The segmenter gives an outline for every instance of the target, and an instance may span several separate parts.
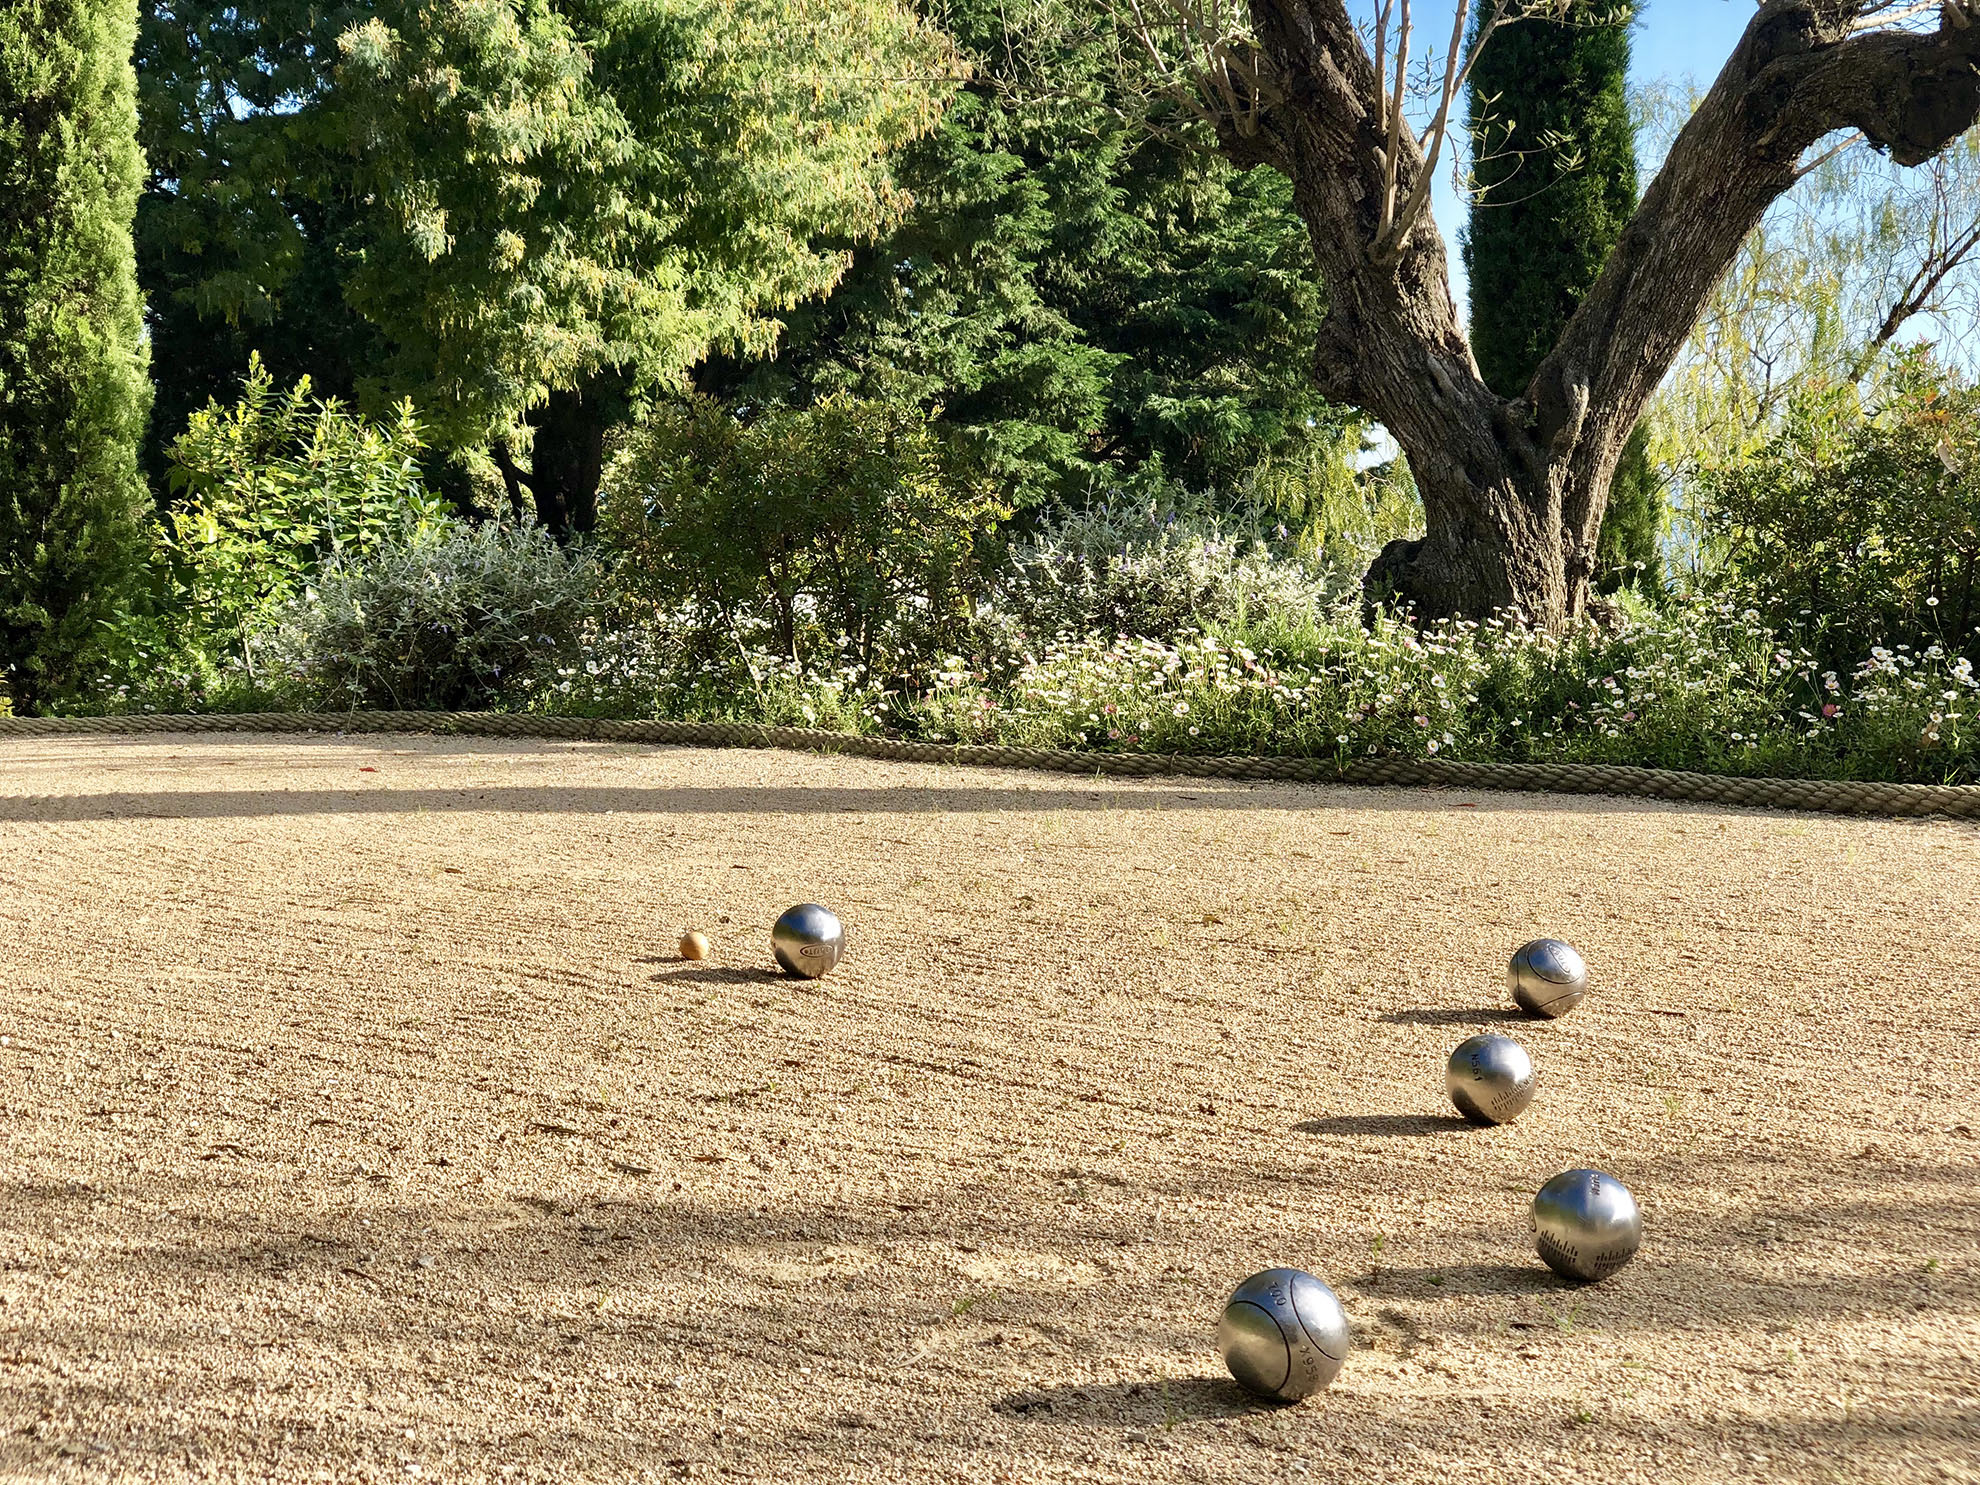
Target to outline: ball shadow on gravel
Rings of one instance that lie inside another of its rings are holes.
[[[1361,1114],[1331,1116],[1306,1120],[1292,1126],[1299,1132],[1309,1134],[1381,1137],[1411,1137],[1453,1132],[1477,1128],[1456,1114]]]
[[[684,963],[679,967],[649,976],[652,983],[682,983],[712,985],[756,985],[788,982],[788,977],[766,969],[711,966],[689,966]]]
[[[992,1403],[992,1410],[1006,1416],[1076,1425],[1143,1424],[1154,1427],[1167,1427],[1202,1419],[1238,1417],[1276,1411],[1286,1405],[1255,1398],[1228,1378],[1203,1376],[1107,1384],[1072,1384],[1026,1389],[1005,1395]]]
[[[1446,1026],[1524,1022],[1534,1019],[1520,1011],[1503,1007],[1482,1008],[1421,1008],[1387,1013],[1378,1018],[1382,1023]]]
[[[1415,1267],[1381,1266],[1344,1282],[1357,1289],[1415,1293],[1475,1296],[1562,1293],[1588,1287],[1567,1280],[1536,1264],[1486,1263]]]

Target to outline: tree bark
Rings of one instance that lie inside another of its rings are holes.
[[[537,523],[561,540],[591,532],[596,525],[608,430],[626,417],[626,383],[615,375],[594,378],[578,388],[551,392],[544,405],[529,414],[531,445],[528,471],[520,467],[508,442],[498,440],[489,447],[512,508],[519,515],[528,505]]]
[[[1427,212],[1398,242],[1379,245],[1389,122],[1372,62],[1342,0],[1251,0],[1262,102],[1256,115],[1226,114],[1218,126],[1225,151],[1241,164],[1269,163],[1289,176],[1331,304],[1315,359],[1321,390],[1380,419],[1405,451],[1425,504],[1426,536],[1385,548],[1365,581],[1370,601],[1403,600],[1425,618],[1516,609],[1550,627],[1581,613],[1590,594],[1601,515],[1621,448],[1718,281],[1769,205],[1793,185],[1806,150],[1829,133],[1851,127],[1904,165],[1927,161],[1980,117],[1979,0],[1950,0],[1936,31],[1850,31],[1859,7],[1830,0],[1766,0],[1673,148],[1600,274],[1521,397],[1501,398],[1484,385],[1453,307],[1444,244]],[[1407,196],[1423,170],[1422,149],[1406,126],[1398,134],[1397,194]]]
[[[551,392],[544,406],[531,416],[534,433],[530,481],[538,522],[561,539],[591,532],[596,526],[598,494],[602,478],[607,417],[603,404],[607,395],[598,387],[588,386],[573,390]]]

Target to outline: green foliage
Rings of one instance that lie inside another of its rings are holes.
[[[1310,366],[1323,301],[1286,178],[1271,170],[1238,171],[1217,155],[1207,133],[1149,98],[1135,58],[1123,59],[1107,12],[1052,0],[1015,7],[989,0],[948,0],[926,6],[969,56],[973,71],[938,128],[897,155],[893,174],[914,205],[901,224],[868,245],[841,234],[852,266],[829,299],[797,309],[774,359],[717,364],[696,378],[699,388],[749,406],[767,402],[798,406],[837,392],[939,408],[943,423],[965,431],[1018,505],[1075,500],[1152,464],[1193,488],[1231,487],[1263,456],[1296,450],[1315,428],[1330,435],[1345,417],[1315,393]]]
[[[1555,634],[1497,622],[1446,621],[1421,630],[1384,616],[1364,629],[1352,593],[1341,607],[1272,608],[1171,640],[1101,635],[1031,636],[1024,651],[972,665],[958,657],[930,660],[904,675],[878,680],[832,664],[808,668],[766,656],[690,660],[665,632],[648,626],[607,630],[588,647],[586,660],[521,700],[541,709],[582,714],[783,722],[928,739],[1127,752],[1579,762],[1689,769],[1748,776],[1861,778],[1937,782],[1980,782],[1980,680],[1971,661],[1938,650],[1878,650],[1839,671],[1823,669],[1820,629],[1777,630],[1730,602],[1695,600],[1647,611],[1605,630],[1586,624]]]
[[[1940,645],[1952,653],[1980,657],[1980,390],[1953,381],[1916,353],[1897,368],[1885,398],[1867,409],[1850,387],[1806,391],[1789,403],[1781,432],[1740,466],[1703,476],[1704,505],[1721,566],[1720,581],[1774,623],[1814,622],[1823,628],[1823,653],[1832,661],[1876,647]]]
[[[185,432],[170,446],[170,484],[183,498],[168,511],[161,536],[167,591],[161,614],[172,646],[216,654],[241,654],[250,637],[308,585],[325,564],[340,557],[360,557],[406,535],[437,529],[449,521],[445,503],[425,490],[420,474],[423,434],[408,402],[386,423],[357,418],[335,400],[314,401],[307,378],[281,394],[257,359],[252,358],[241,398],[231,409],[213,405],[193,415]]]
[[[957,672],[941,676],[901,708],[900,729],[933,738],[1129,751],[1256,755],[1441,757],[1474,760],[1599,762],[1745,775],[1964,780],[1980,771],[1980,686],[1969,663],[1934,654],[1874,657],[1846,678],[1825,672],[1812,649],[1728,606],[1702,602],[1605,631],[1587,625],[1557,636],[1499,623],[1444,622],[1422,631],[1384,617],[1365,630],[1350,610],[1230,628],[1173,641],[1084,639],[1053,646],[1002,685]]]
[[[1804,395],[1854,385],[1871,402],[1885,396],[1885,382],[1901,371],[1908,344],[1935,341],[1952,348],[1971,343],[1980,315],[1980,130],[1956,140],[1924,166],[1903,167],[1859,141],[1847,142],[1771,208],[1715,289],[1654,404],[1655,458],[1685,479],[1696,471],[1729,468],[1750,457],[1779,432],[1791,404]],[[1695,98],[1663,88],[1642,98],[1643,132],[1653,153],[1687,122]]]
[[[831,284],[844,266],[838,249],[816,245],[823,231],[870,232],[899,212],[883,153],[932,125],[951,81],[946,43],[894,0],[520,0],[438,5],[412,0],[323,7],[296,0],[145,0],[143,121],[154,167],[141,218],[145,270],[161,341],[187,357],[167,378],[202,390],[235,377],[254,344],[295,346],[284,373],[316,372],[318,383],[374,409],[412,395],[442,449],[498,438],[526,452],[531,411],[602,376],[636,387],[672,382],[714,346],[767,349],[782,308]]]
[[[1503,397],[1519,396],[1605,263],[1637,200],[1635,134],[1627,93],[1632,10],[1616,11],[1603,0],[1572,0],[1562,20],[1536,16],[1505,25],[1488,37],[1471,74],[1469,97],[1474,205],[1462,243],[1471,296],[1470,340],[1486,383]]]
[[[1666,512],[1663,475],[1650,457],[1651,429],[1647,423],[1635,427],[1621,452],[1611,484],[1598,539],[1597,570],[1600,585],[1606,592],[1632,587],[1651,594],[1660,592],[1664,584],[1663,540]]]
[[[1264,460],[1244,478],[1243,491],[1253,505],[1274,512],[1299,550],[1358,580],[1378,553],[1391,541],[1423,535],[1423,506],[1406,461],[1398,455],[1367,468],[1358,467],[1364,448],[1364,429],[1352,424],[1329,431],[1320,429],[1289,454]]]
[[[330,559],[310,590],[296,599],[258,645],[260,668],[304,703],[312,706],[446,709],[484,707],[570,653],[580,628],[595,609],[600,572],[590,555],[565,549],[539,527],[486,523],[418,530],[361,556],[348,552]]]
[[[608,479],[604,528],[625,559],[621,581],[638,601],[693,618],[741,646],[761,642],[794,661],[841,653],[867,673],[895,661],[899,654],[942,644],[968,621],[978,581],[976,548],[1009,513],[974,460],[917,408],[834,395],[805,410],[772,410],[746,424],[711,399],[659,410],[632,440]]]
[[[0,13],[0,681],[17,709],[35,708],[76,685],[121,597],[140,549],[141,491],[134,458],[149,401],[130,228],[143,166],[136,143],[131,56],[135,7],[127,0],[21,0]]]

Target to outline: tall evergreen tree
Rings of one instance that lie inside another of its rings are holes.
[[[1273,170],[1238,170],[1208,148],[1212,140],[1124,70],[1106,10],[1049,0],[1016,7],[993,0],[923,0],[926,15],[950,33],[971,63],[969,78],[937,129],[894,157],[893,176],[914,206],[897,228],[873,242],[842,241],[853,265],[829,298],[796,308],[773,358],[716,360],[696,376],[699,389],[739,401],[805,404],[836,391],[917,401],[969,435],[1019,502],[1078,497],[1095,482],[1153,462],[1196,488],[1229,484],[1261,458],[1342,417],[1312,386],[1311,365],[1323,304],[1286,178]]]
[[[1502,397],[1520,397],[1608,258],[1639,199],[1634,131],[1627,92],[1631,26],[1637,10],[1605,0],[1571,0],[1560,18],[1535,16],[1498,28],[1486,42],[1471,75],[1469,101],[1475,196],[1461,246],[1469,280],[1471,345],[1486,385]],[[1637,429],[1622,449],[1598,539],[1597,571],[1658,567],[1660,499],[1643,429]]]
[[[143,494],[134,459],[149,399],[130,229],[142,172],[136,129],[132,62],[136,0],[17,0],[0,13],[0,680],[19,709],[39,706],[71,684],[114,605],[137,552]]]

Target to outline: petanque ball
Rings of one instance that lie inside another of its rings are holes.
[[[772,931],[773,952],[779,965],[791,976],[810,979],[821,978],[837,964],[842,956],[844,937],[842,925],[835,915],[818,904],[805,903],[792,907],[777,919]]]
[[[1479,1034],[1466,1039],[1452,1051],[1446,1067],[1446,1088],[1455,1106],[1467,1119],[1484,1124],[1503,1124],[1517,1118],[1532,1102],[1538,1087],[1529,1054],[1517,1041],[1499,1034]]]
[[[1218,1326],[1218,1350],[1235,1381],[1260,1397],[1293,1402],[1326,1388],[1339,1373],[1351,1344],[1347,1317],[1337,1297],[1327,1285],[1307,1272],[1277,1267],[1256,1274],[1239,1285],[1226,1304]]]
[[[1587,967],[1581,956],[1573,947],[1559,940],[1541,938],[1525,944],[1513,955],[1508,972],[1508,986],[1518,1007],[1530,1014],[1551,1019],[1567,1014],[1581,1002],[1587,991]]]
[[[1570,1169],[1542,1185],[1533,1202],[1532,1222],[1538,1254],[1551,1268],[1565,1277],[1586,1281],[1599,1281],[1627,1264],[1640,1249],[1642,1234],[1641,1213],[1630,1191],[1615,1177],[1590,1169]]]
[[[699,931],[691,930],[682,935],[679,945],[679,954],[682,959],[696,961],[705,960],[709,955],[711,948],[710,942],[706,936]]]

